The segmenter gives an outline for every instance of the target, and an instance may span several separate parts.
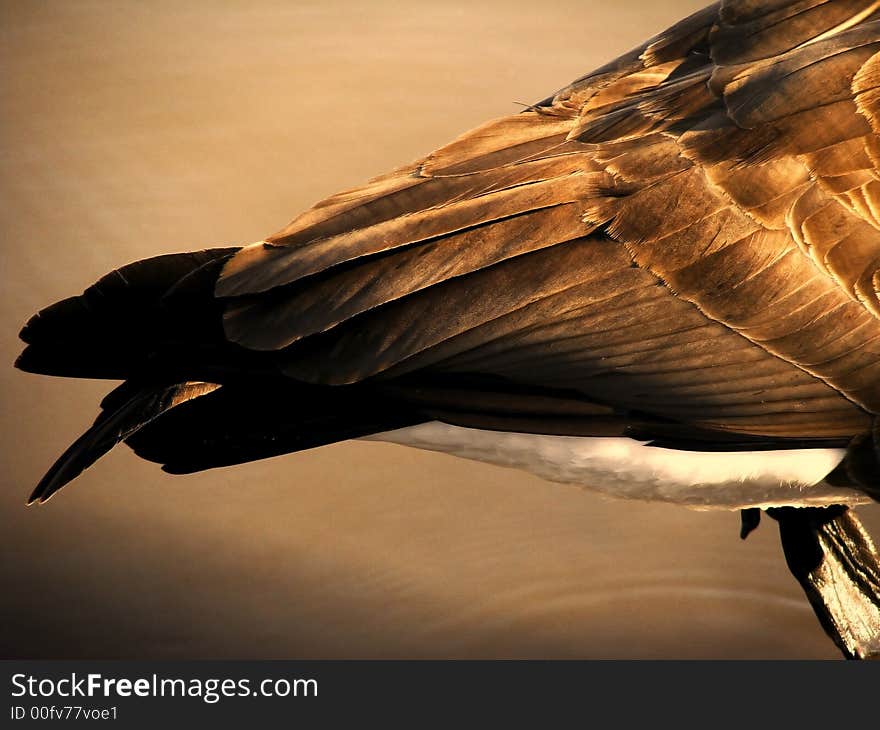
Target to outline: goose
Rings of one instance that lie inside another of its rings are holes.
[[[849,659],[880,656],[880,558],[852,508],[880,498],[880,71],[880,3],[863,0],[725,0],[707,7],[517,114],[490,121],[416,161],[316,204],[279,232],[253,244],[159,256],[121,266],[78,295],[44,308],[25,324],[17,368],[37,374],[123,381],[104,398],[96,422],[56,461],[31,494],[30,503],[44,503],[119,442],[174,475],[239,464],[350,439],[379,440],[532,471],[549,480],[583,485],[613,496],[740,512],[743,538],[757,527],[764,512],[778,523],[785,559],[829,636]]]

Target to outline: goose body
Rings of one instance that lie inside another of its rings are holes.
[[[472,429],[434,421],[370,436],[365,438],[446,453],[460,457],[528,471],[550,481],[576,485],[618,498],[659,501],[703,509],[740,509],[788,506],[807,507],[864,503],[870,500],[863,492],[829,484],[823,480],[843,461],[845,450],[828,448],[757,451],[709,452],[682,451],[657,447],[629,438],[560,436]]]
[[[383,440],[524,469],[621,497],[667,501],[702,508],[767,508],[778,519],[789,564],[845,654],[862,657],[880,649],[880,573],[874,548],[845,507],[880,496],[880,2],[867,0],[722,0],[521,112],[486,123],[415,162],[319,202],[279,232],[253,244],[156,257],[124,266],[83,292],[35,314],[20,335],[27,344],[17,366],[42,374],[121,380],[91,428],[65,452],[34,490],[31,501],[44,502],[120,441],[173,474],[243,463],[357,437]],[[827,586],[848,587],[845,605]]]

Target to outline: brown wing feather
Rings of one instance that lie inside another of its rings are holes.
[[[778,437],[827,438],[859,434],[880,409],[880,299],[880,173],[880,3],[866,0],[738,0],[712,5],[523,113],[484,124],[416,163],[320,203],[267,241],[245,249],[227,263],[216,290],[226,298],[226,336],[247,348],[275,351],[284,373],[306,382],[340,384],[375,378],[388,382],[428,373],[486,375],[533,387],[564,389],[618,412],[641,412],[697,428]]]

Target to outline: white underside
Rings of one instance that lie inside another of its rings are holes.
[[[489,431],[431,422],[374,435],[366,438],[452,454],[461,457],[529,471],[551,481],[575,484],[616,497],[681,504],[701,509],[738,509],[748,507],[791,506],[816,506],[869,501],[861,492],[829,485],[822,480],[842,461],[844,449],[806,449],[746,452],[693,452],[654,447],[626,438],[575,437]]]

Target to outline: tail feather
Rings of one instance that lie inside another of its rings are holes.
[[[60,376],[123,379],[131,377],[168,344],[189,347],[195,342],[212,342],[222,340],[222,324],[217,300],[213,296],[213,285],[220,266],[238,248],[219,248],[187,253],[164,255],[132,263],[106,275],[80,295],[59,301],[34,315],[21,330],[20,337],[28,345],[16,361],[16,367],[29,372]]]
[[[220,267],[237,248],[222,248],[161,256],[132,263],[106,275],[80,295],[55,303],[31,318],[20,334],[28,345],[15,364],[21,369],[43,374],[125,380],[102,400],[102,411],[91,427],[62,454],[31,494],[30,502],[44,502],[120,442],[127,442],[141,457],[162,463],[167,472],[182,473],[255,460],[410,424],[419,420],[410,407],[389,405],[389,399],[366,388],[334,388],[301,384],[278,375],[270,354],[254,353],[227,342],[223,336],[222,303],[213,293]]]
[[[126,443],[141,458],[162,464],[165,472],[179,474],[244,463],[307,449],[419,423],[426,419],[415,408],[365,387],[311,386],[280,380],[232,384],[162,415],[126,439]]]
[[[170,386],[164,385],[141,388],[111,408],[103,410],[92,426],[61,455],[32,492],[27,504],[37,502],[44,503],[65,485],[75,478],[104,455],[118,443],[129,437],[163,413],[185,402],[209,393],[218,388],[218,384],[189,382]]]
[[[219,259],[224,260],[237,251],[239,247],[231,247],[162,255],[130,263],[103,276],[80,295],[62,300],[47,307],[31,317],[20,332],[20,338],[28,344],[62,342],[101,331],[101,327],[107,319],[128,319],[144,313],[152,313],[164,295],[182,280],[205,265]]]

